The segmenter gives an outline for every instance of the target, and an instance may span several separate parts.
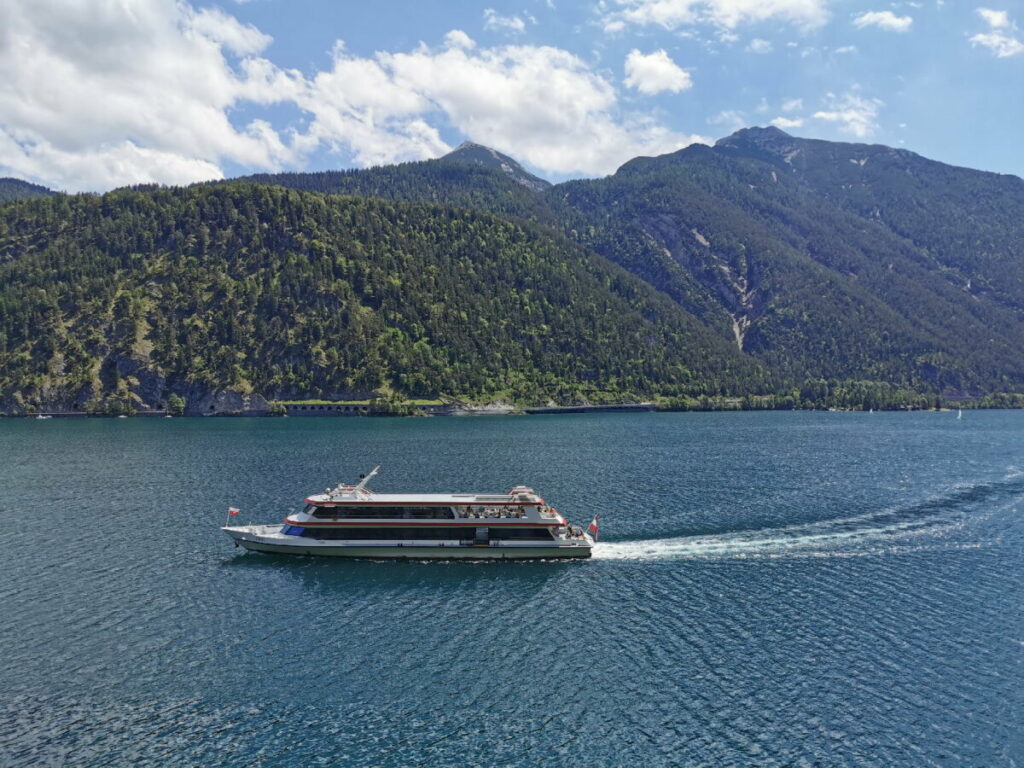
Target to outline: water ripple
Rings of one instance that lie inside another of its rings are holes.
[[[0,765],[151,766],[714,766],[1015,766],[1024,759],[1020,674],[1024,650],[1024,471],[1024,414],[979,413],[959,422],[937,414],[650,414],[483,420],[129,420],[0,424],[0,450],[16,459],[0,468],[0,545],[3,555],[0,685]],[[578,563],[370,563],[239,554],[216,528],[230,502],[258,521],[274,519],[305,492],[341,478],[339,469],[383,462],[385,488],[404,491],[503,488],[527,480],[578,523],[601,513],[603,540],[591,561]]]

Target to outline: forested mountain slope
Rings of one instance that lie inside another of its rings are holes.
[[[297,173],[257,174],[213,184],[244,182],[260,183],[313,192],[367,196],[393,201],[434,203],[472,209],[517,218],[526,218],[561,228],[561,223],[553,211],[551,202],[538,193],[551,185],[525,172],[517,163],[508,173],[496,165],[480,162],[474,146],[469,148],[461,147],[444,158],[357,170]]]
[[[653,288],[618,267],[543,229],[461,209],[315,194],[248,184],[121,192],[99,196],[61,196],[13,204],[0,209],[0,411],[17,412],[27,406],[106,409],[161,405],[174,392],[195,403],[212,392],[230,391],[276,397],[366,397],[389,390],[406,397],[446,395],[513,398],[535,402],[589,398],[765,391],[769,385],[764,370]]]
[[[13,201],[47,196],[55,194],[51,189],[18,179],[6,177],[0,179],[0,205]]]
[[[610,177],[548,186],[504,155],[470,144],[438,160],[353,171],[260,175],[233,182],[12,202],[0,208],[0,410],[16,411],[31,403],[109,409],[110,404],[160,404],[174,391],[194,403],[216,392],[231,391],[276,397],[459,396],[559,402],[676,395],[776,393],[786,399],[820,404],[827,384],[887,398],[895,387],[952,397],[1024,390],[1024,180],[947,166],[899,149],[798,139],[775,129],[744,129],[712,146],[695,145],[662,157],[632,159]]]
[[[555,190],[589,225],[576,229],[578,239],[661,288],[717,329],[730,325],[740,345],[782,375],[887,380],[938,391],[981,391],[1020,386],[1024,376],[1024,325],[1013,303],[1022,293],[1013,287],[1021,256],[1011,244],[1024,242],[1022,220],[995,217],[982,226],[983,211],[976,214],[977,234],[1007,246],[997,255],[977,243],[947,248],[943,257],[929,232],[930,206],[919,199],[892,197],[889,206],[902,217],[902,232],[876,216],[861,216],[844,203],[851,182],[837,181],[835,193],[822,182],[812,185],[788,161],[804,142],[772,129],[740,132],[750,137],[786,138],[781,152],[737,151],[743,134],[713,147],[693,146],[669,156],[635,159],[606,179],[566,183]],[[985,175],[996,189],[1004,185],[1004,177],[963,170],[964,175]],[[962,170],[931,163],[949,174]],[[1002,285],[1002,293],[978,286]]]
[[[800,181],[843,210],[878,223],[928,253],[931,265],[974,296],[983,296],[1024,311],[1024,181],[1019,177],[956,167],[926,159],[910,151],[878,145],[851,144],[794,138],[775,128],[743,130],[719,142],[719,147],[784,167]]]
[[[797,382],[810,378],[880,380],[928,392],[971,393],[1024,389],[1024,180],[948,166],[903,150],[795,138],[775,128],[744,129],[710,147],[695,145],[663,157],[633,159],[608,178],[568,182],[537,191],[516,182],[498,167],[475,167],[441,160],[333,174],[263,176],[261,180],[295,187],[325,180],[318,188],[394,199],[440,201],[544,223],[627,269],[669,296],[722,338],[729,339],[745,354],[769,366],[777,380]]]

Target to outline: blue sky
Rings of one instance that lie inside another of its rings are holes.
[[[193,0],[8,0],[0,36],[0,172],[68,190],[101,190],[136,182],[180,183],[260,171],[342,168],[436,157],[466,139],[496,147],[551,180],[607,174],[634,155],[667,153],[694,141],[711,141],[746,125],[775,124],[798,136],[899,145],[943,162],[1024,176],[1024,4],[1019,0],[605,0],[599,3],[541,0],[472,3],[329,0],[251,0],[216,4]]]

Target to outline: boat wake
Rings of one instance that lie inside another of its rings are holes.
[[[858,554],[877,550],[877,545],[915,536],[941,536],[963,527],[969,511],[980,503],[1024,495],[1024,476],[1015,470],[998,482],[955,488],[944,494],[915,503],[850,517],[798,524],[790,526],[714,534],[619,542],[600,542],[594,547],[592,558],[602,560],[644,560],[674,558],[719,559],[784,556],[833,556]]]

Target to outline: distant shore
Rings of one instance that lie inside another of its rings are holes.
[[[133,413],[121,414],[100,413],[81,411],[41,411],[34,413],[0,414],[0,419],[101,418],[236,418],[240,417],[354,418],[516,415],[551,415],[596,413],[785,411],[862,413],[877,412],[951,412],[959,410],[1019,410],[1022,406],[1018,404],[998,405],[955,404],[938,407],[922,407],[904,406],[884,408],[834,408],[806,407],[787,408],[729,405],[714,407],[679,408],[651,402],[613,404],[549,406],[528,406],[520,407],[503,404],[477,406],[458,404],[425,404],[386,409],[358,403],[338,403],[290,404],[283,413],[279,410],[227,411],[207,413],[171,413],[165,410],[139,410]]]

